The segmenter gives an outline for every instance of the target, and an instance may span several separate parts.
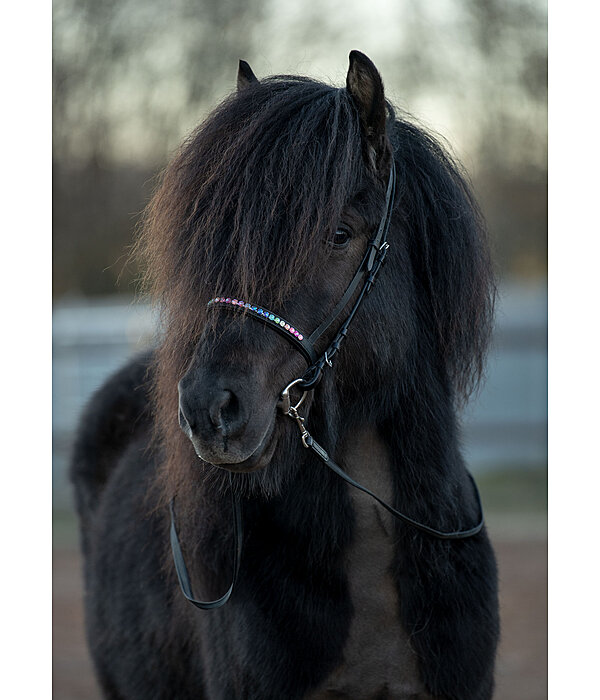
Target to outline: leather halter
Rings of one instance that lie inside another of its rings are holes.
[[[479,512],[478,524],[468,529],[446,532],[418,522],[398,511],[351,477],[339,467],[324,449],[310,434],[304,425],[305,419],[297,413],[308,392],[317,385],[326,366],[331,367],[333,358],[347,334],[349,327],[365,296],[369,292],[384,261],[389,245],[387,238],[394,204],[396,180],[395,164],[392,156],[384,209],[377,231],[368,244],[362,260],[354,276],[340,300],[329,316],[307,337],[287,321],[270,311],[252,303],[228,297],[216,297],[208,302],[209,306],[238,309],[246,312],[251,317],[263,322],[281,334],[305,357],[310,366],[304,374],[290,383],[281,393],[281,406],[283,413],[296,421],[304,448],[308,448],[330,469],[350,485],[370,496],[395,517],[410,526],[430,536],[445,540],[465,539],[474,536],[482,530],[484,523],[481,501],[477,487],[472,476],[468,474],[473,487]],[[189,577],[176,532],[173,500],[170,505],[171,519],[170,537],[175,566],[182,591],[187,600],[202,609],[213,609],[223,606],[231,595],[236,581],[241,559],[243,532],[239,501],[234,497],[232,488],[232,502],[234,521],[235,558],[232,584],[221,598],[208,602],[200,601],[194,598]],[[319,357],[314,348],[315,344],[335,322],[353,297],[361,282],[363,283],[349,313],[325,351]],[[303,392],[299,401],[292,406],[289,392],[293,386]]]
[[[375,235],[369,242],[361,262],[356,272],[338,303],[326,319],[308,336],[300,331],[284,319],[267,309],[249,302],[228,297],[215,297],[208,302],[208,306],[243,310],[252,318],[263,322],[286,338],[305,358],[309,365],[297,388],[307,391],[315,387],[319,381],[325,366],[331,366],[331,362],[347,333],[348,327],[366,295],[370,290],[388,251],[387,234],[389,229],[395,196],[396,175],[394,162],[392,158],[383,213]],[[335,322],[350,302],[361,282],[363,286],[346,319],[324,352],[319,357],[315,349],[315,344]]]

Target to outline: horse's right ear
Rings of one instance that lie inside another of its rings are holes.
[[[252,70],[249,64],[245,60],[240,60],[239,63],[237,79],[237,86],[238,92],[250,86],[259,82]]]
[[[349,56],[350,63],[346,81],[346,87],[357,109],[359,116],[367,160],[377,172],[385,164],[381,161],[388,152],[386,133],[386,106],[383,83],[380,75],[376,67],[368,57],[359,51],[353,50]]]

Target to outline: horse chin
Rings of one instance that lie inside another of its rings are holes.
[[[274,453],[277,442],[274,429],[275,425],[275,420],[273,422],[258,445],[250,455],[237,461],[231,462],[231,454],[225,453],[207,455],[203,455],[198,446],[194,443],[194,448],[198,457],[204,462],[220,469],[236,473],[248,473],[257,471],[265,467],[270,463]]]

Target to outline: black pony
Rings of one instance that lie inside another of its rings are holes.
[[[479,521],[478,497],[460,456],[456,411],[480,378],[491,324],[494,292],[484,225],[461,170],[436,141],[386,103],[380,75],[367,56],[352,51],[346,88],[336,88],[302,77],[280,76],[258,81],[247,64],[240,62],[237,93],[225,100],[189,138],[166,170],[147,212],[138,250],[146,262],[150,287],[164,316],[160,346],[131,362],[95,394],[82,419],[72,465],[85,560],[87,634],[100,683],[107,699],[161,699],[432,698],[482,700],[491,698],[498,625],[496,566],[485,529],[465,539],[440,539],[406,524],[327,469],[316,452],[303,447],[297,424],[281,411],[281,390],[306,372],[307,360],[298,346],[298,333],[313,331],[332,315],[364,259],[385,210],[387,187],[394,162],[396,181],[386,261],[348,328],[347,338],[298,411],[314,437],[350,476],[411,518],[441,531],[469,530]],[[230,601],[216,610],[197,610],[181,594],[169,544],[169,503],[173,501],[178,535],[195,594],[205,599],[221,597],[232,581],[236,547],[232,500],[239,505],[243,530],[240,568]],[[329,346],[362,290],[358,286],[314,347],[318,357]],[[257,317],[264,309],[274,312],[270,325]]]

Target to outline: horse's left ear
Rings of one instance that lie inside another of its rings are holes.
[[[248,63],[243,60],[239,60],[237,80],[237,88],[239,92],[253,84],[257,84],[259,82]]]
[[[383,83],[380,75],[377,69],[370,59],[359,51],[353,50],[349,56],[350,63],[346,81],[346,87],[358,110],[367,159],[376,171],[380,170],[388,153],[388,144],[386,136],[386,106]]]

